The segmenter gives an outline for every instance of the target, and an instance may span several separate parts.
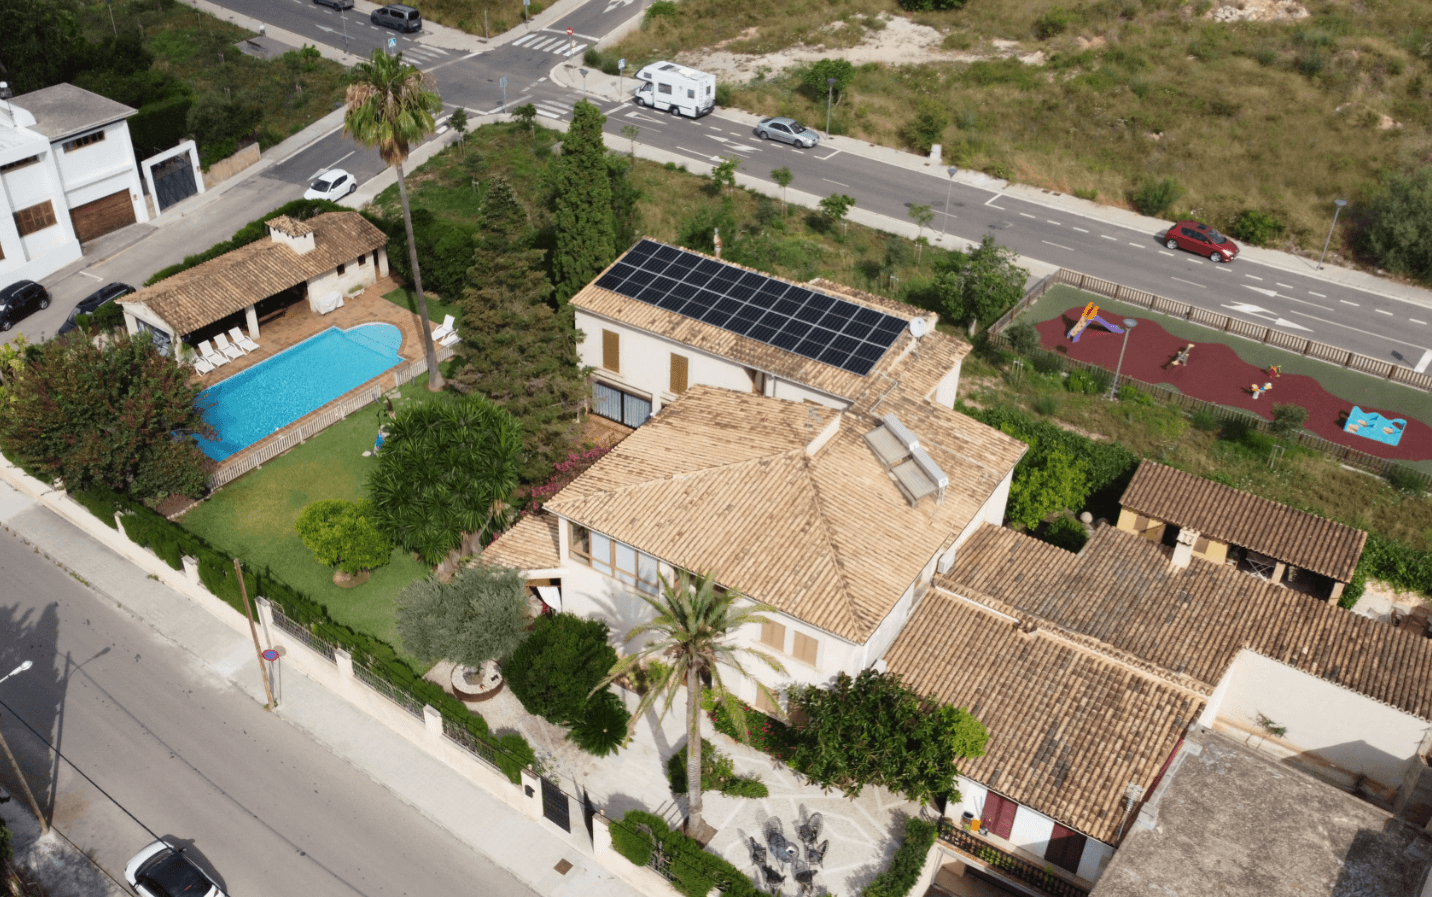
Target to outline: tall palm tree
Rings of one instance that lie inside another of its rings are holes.
[[[663,719],[684,686],[686,695],[688,728],[687,789],[689,804],[688,833],[704,841],[705,824],[702,818],[700,710],[702,673],[710,677],[714,698],[726,708],[741,733],[747,732],[743,707],[724,687],[721,677],[722,664],[744,677],[749,676],[741,663],[742,654],[755,657],[777,672],[785,672],[779,661],[764,652],[730,643],[728,639],[741,626],[768,622],[762,614],[776,609],[760,602],[746,608],[736,607],[742,597],[739,591],[719,588],[712,573],[696,576],[682,570],[674,583],[661,576],[661,597],[639,596],[654,609],[656,617],[631,629],[626,641],[651,633],[657,637],[619,662],[593,692],[637,668],[645,659],[660,659],[669,666],[669,673],[646,692],[630,720],[628,733],[660,697],[664,699],[661,714]],[[770,689],[758,682],[758,687],[774,703],[776,697]]]
[[[376,147],[385,163],[396,169],[401,204],[429,374],[428,390],[439,391],[444,385],[430,332],[428,312],[422,287],[403,165],[409,155],[410,146],[436,130],[435,116],[443,109],[433,76],[403,62],[401,53],[389,57],[382,48],[374,50],[368,61],[355,65],[352,71],[353,80],[346,91],[344,133],[365,147]]]

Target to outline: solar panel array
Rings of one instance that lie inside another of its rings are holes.
[[[869,372],[908,324],[904,319],[650,240],[643,239],[596,282],[596,286],[862,376]]]

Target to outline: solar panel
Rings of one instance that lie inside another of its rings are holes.
[[[767,344],[863,376],[870,371],[908,325],[904,319],[806,288],[739,268],[644,238],[596,282],[597,286]]]

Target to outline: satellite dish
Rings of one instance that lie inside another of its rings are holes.
[[[908,326],[910,332],[913,337],[917,339],[921,338],[927,333],[928,325],[926,320],[922,317],[917,317],[910,320]]]

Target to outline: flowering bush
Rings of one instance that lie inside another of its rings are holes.
[[[593,465],[612,449],[609,445],[595,447],[578,452],[571,453],[565,460],[554,465],[554,472],[546,482],[529,490],[527,504],[523,510],[523,514],[536,514],[548,500]]]
[[[789,760],[795,749],[796,733],[791,727],[742,703],[747,720],[748,736],[745,743],[782,761]],[[708,699],[703,704],[716,730],[739,741],[744,740],[726,708]]]

